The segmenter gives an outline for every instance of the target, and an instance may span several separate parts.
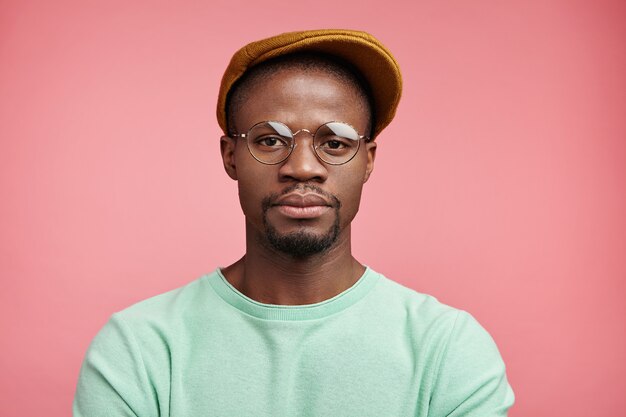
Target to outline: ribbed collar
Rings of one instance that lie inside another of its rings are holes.
[[[379,274],[367,267],[365,271],[356,283],[341,293],[329,299],[315,304],[297,305],[281,305],[260,303],[248,297],[239,291],[228,282],[218,267],[212,274],[205,276],[216,293],[229,304],[241,311],[252,316],[266,320],[291,321],[319,319],[334,314],[351,306],[365,296],[379,279]]]

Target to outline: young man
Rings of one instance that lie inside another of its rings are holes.
[[[375,137],[392,119],[401,94],[400,69],[390,53],[373,36],[357,31],[323,30],[284,34],[247,45],[235,54],[224,75],[218,101],[218,121],[224,131],[220,147],[226,173],[237,182],[246,225],[246,253],[240,260],[173,291],[144,301],[113,315],[91,344],[82,368],[74,404],[74,416],[453,416],[505,416],[514,399],[502,361],[493,340],[469,314],[441,304],[431,297],[400,286],[357,261],[351,254],[350,225],[358,210],[363,186],[373,171],[376,152]]]

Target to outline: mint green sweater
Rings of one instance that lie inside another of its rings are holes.
[[[505,376],[505,366],[491,337],[469,314],[441,304],[434,298],[403,287],[368,268],[358,282],[346,291],[321,303],[299,306],[284,306],[258,303],[239,292],[226,281],[219,269],[180,288],[141,302],[113,315],[91,343],[81,370],[73,406],[74,417],[116,416],[162,417],[321,416],[325,417],[462,416],[484,417],[505,416],[515,398]]]

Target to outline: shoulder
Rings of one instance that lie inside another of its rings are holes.
[[[150,363],[167,363],[171,345],[181,340],[193,329],[211,317],[211,313],[219,303],[209,281],[217,273],[215,272],[196,279],[185,285],[167,292],[145,299],[111,315],[109,319],[99,331],[92,341],[87,353],[87,360],[94,358],[105,359],[110,363],[119,361],[122,356],[127,355],[127,362],[149,367]]]
[[[81,369],[73,406],[75,415],[103,415],[104,412],[128,415],[158,415],[158,398],[159,391],[168,384],[172,358],[171,344],[180,339],[194,322],[205,302],[210,303],[211,291],[206,275],[178,288],[144,300],[113,314],[93,339],[87,351]]]
[[[213,272],[202,276],[180,287],[174,289],[140,301],[114,313],[113,318],[127,322],[130,326],[144,322],[167,322],[186,318],[199,313],[198,310],[206,306],[207,303],[212,303],[212,298],[215,296],[208,281],[217,273]]]
[[[166,292],[140,301],[112,314],[107,322],[100,330],[94,341],[106,340],[110,343],[115,343],[127,345],[134,344],[139,350],[148,345],[153,350],[160,346],[163,350],[167,350],[169,345],[187,333],[189,329],[197,327],[199,323],[205,323],[211,319],[224,303],[217,297],[209,281],[217,272],[213,272],[202,276],[182,286]]]
[[[404,315],[412,328],[421,330],[425,333],[440,333],[442,343],[448,350],[450,343],[461,339],[466,343],[465,350],[467,351],[475,347],[477,351],[487,346],[492,350],[496,347],[492,338],[482,325],[467,311],[440,302],[436,297],[413,290],[379,274],[380,278],[376,290],[378,296],[375,302],[383,304],[387,310],[394,310]]]
[[[372,302],[379,304],[381,308],[399,315],[405,316],[408,321],[412,322],[415,326],[432,328],[432,324],[437,324],[437,328],[444,328],[451,329],[460,314],[467,314],[461,310],[441,302],[434,296],[416,291],[388,278],[378,272],[379,277]]]
[[[432,296],[415,291],[382,276],[376,289],[380,299],[387,309],[396,310],[396,317],[406,317],[402,325],[408,328],[416,345],[420,345],[424,348],[422,352],[425,358],[432,377],[431,386],[432,400],[430,404],[432,415],[437,416],[449,415],[455,410],[461,415],[504,416],[514,400],[514,394],[507,380],[505,366],[495,342],[485,328],[468,312],[442,303]]]

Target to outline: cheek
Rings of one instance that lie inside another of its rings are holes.
[[[262,201],[268,194],[263,192],[266,188],[263,184],[262,177],[252,175],[250,176],[245,175],[238,178],[238,188],[240,204],[245,216],[249,218],[262,218]]]
[[[360,158],[349,163],[356,163],[350,167],[351,169],[347,172],[342,173],[341,180],[338,184],[337,189],[342,191],[336,195],[342,203],[341,214],[341,219],[342,223],[346,224],[350,223],[357,213],[359,209],[363,186],[363,178],[367,161],[368,160]]]
[[[237,179],[239,198],[241,207],[245,216],[253,221],[260,221],[262,218],[262,201],[270,193],[271,187],[269,186],[270,176],[265,166],[243,155],[238,159],[237,168]]]
[[[351,222],[356,215],[359,209],[362,189],[362,182],[348,181],[350,182],[345,183],[343,189],[345,190],[340,197],[338,196],[342,203],[341,214],[342,212],[342,222],[347,224]]]

